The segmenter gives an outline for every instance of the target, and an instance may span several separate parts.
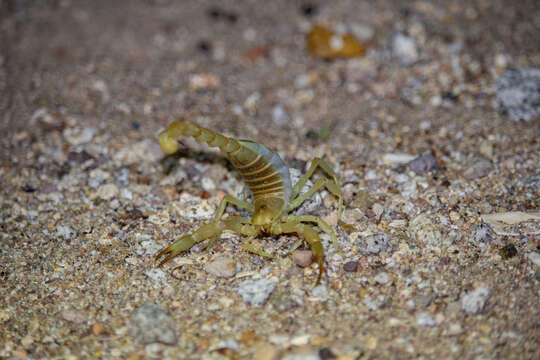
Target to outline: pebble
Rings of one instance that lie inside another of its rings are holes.
[[[359,267],[358,261],[348,261],[350,262],[346,262],[343,266],[344,271],[349,272],[356,272],[358,269],[358,265]]]
[[[62,311],[61,316],[64,320],[75,323],[76,324],[81,324],[87,321],[88,317],[86,313],[85,312],[73,309],[70,309]]]
[[[383,164],[390,165],[390,166],[402,164],[406,164],[415,159],[415,156],[407,154],[397,153],[387,153],[382,156],[381,160]]]
[[[57,225],[56,228],[56,235],[57,237],[61,237],[65,239],[70,239],[76,235],[76,232],[70,227],[66,225],[66,226],[61,225]]]
[[[525,186],[526,186],[540,192],[540,171],[535,174],[527,178],[524,182]]]
[[[517,121],[522,119],[528,121],[535,118],[538,119],[540,115],[540,68],[524,67],[505,70],[496,81],[495,86],[496,97],[493,104],[496,109],[502,114],[506,114],[513,120]]]
[[[312,262],[313,254],[311,250],[295,250],[292,255],[293,262],[297,265],[301,267],[308,267]]]
[[[238,351],[239,347],[239,345],[237,341],[233,339],[228,339],[224,341],[220,341],[216,346],[215,349],[230,349],[236,351]]]
[[[107,201],[112,199],[118,197],[119,193],[119,191],[118,187],[114,184],[106,184],[100,186],[95,194],[95,197],[100,198]]]
[[[272,112],[272,120],[276,125],[281,126],[285,125],[290,122],[290,118],[288,114],[285,110],[281,105],[277,105],[273,107]]]
[[[380,218],[384,212],[385,209],[384,208],[381,204],[377,203],[373,204],[372,209],[373,213],[374,213],[376,218],[379,219],[381,219]]]
[[[413,38],[401,33],[397,33],[391,38],[390,43],[390,48],[392,57],[400,63],[404,65],[410,65],[414,63],[419,59],[419,55],[415,40]]]
[[[318,354],[316,353],[310,353],[308,354],[290,354],[286,355],[281,359],[284,360],[320,360],[320,358]]]
[[[442,235],[439,227],[432,221],[428,215],[424,214],[420,214],[409,222],[409,230],[414,236],[417,242],[422,244],[426,244],[435,245],[440,244],[442,239]]]
[[[372,169],[367,171],[364,176],[364,180],[368,181],[375,180],[376,180],[377,176],[377,171]]]
[[[30,335],[26,335],[25,337],[21,339],[21,345],[25,348],[29,348],[34,342],[34,338]]]
[[[169,345],[175,345],[177,342],[177,337],[175,331],[175,324],[173,319],[168,312],[158,305],[151,302],[147,302],[142,305],[133,311],[128,323],[128,328],[130,336],[132,336],[137,343],[147,344],[156,343],[161,343]]]
[[[129,183],[130,172],[130,168],[128,167],[121,167],[121,168],[114,172],[115,181],[121,186],[127,186]]]
[[[189,82],[189,86],[191,90],[215,89],[219,86],[221,81],[219,76],[213,74],[205,73],[199,74],[194,74],[190,76]]]
[[[201,186],[204,191],[211,192],[215,190],[216,188],[216,186],[213,180],[207,177],[203,177],[201,180]]]
[[[383,232],[364,237],[362,241],[357,244],[359,250],[369,252],[367,253],[377,254],[387,249],[391,248],[390,237],[389,235]]]
[[[485,287],[479,287],[468,294],[464,294],[461,296],[462,308],[463,311],[475,314],[481,312],[485,305],[485,304],[491,293],[489,289]]]
[[[267,343],[263,343],[257,346],[256,347],[253,356],[254,359],[265,360],[275,360],[278,356],[278,352],[279,354],[277,347]]]
[[[472,242],[476,243],[477,244],[485,244],[490,243],[493,239],[493,231],[491,227],[487,224],[482,222],[475,225],[472,230],[472,234],[471,238]]]
[[[218,277],[230,278],[236,275],[237,269],[236,262],[231,258],[227,256],[219,256],[214,259],[206,264],[204,268],[206,272],[207,272]]]
[[[160,268],[153,268],[145,271],[144,274],[145,275],[155,283],[160,284],[165,284],[167,281],[167,274]]]
[[[77,127],[75,128],[67,128],[63,131],[63,135],[68,143],[69,142],[72,146],[77,146],[85,144],[92,140],[96,132],[96,130],[92,128],[87,128],[89,127],[83,128]]]
[[[401,194],[404,199],[410,199],[417,193],[418,187],[417,182],[413,180],[412,180],[410,181],[409,181],[399,185],[398,188]]]
[[[326,299],[329,295],[327,287],[324,285],[322,284],[317,286],[312,289],[311,294],[313,297],[321,299]]]
[[[436,158],[431,155],[421,155],[416,158],[408,163],[407,165],[409,169],[417,174],[423,174],[432,170],[438,168],[439,165]]]
[[[448,329],[448,334],[451,335],[458,335],[462,333],[463,331],[461,324],[457,323],[451,323]]]
[[[527,256],[530,261],[537,266],[540,267],[540,253],[536,252],[532,252],[527,255]]]
[[[390,277],[387,272],[379,272],[374,278],[375,281],[380,284],[387,284],[390,279]]]
[[[421,312],[416,315],[416,321],[417,325],[422,326],[434,326],[436,325],[436,321],[434,317],[429,313],[425,312]]]
[[[101,323],[94,323],[91,328],[92,330],[92,332],[95,336],[99,336],[105,332],[105,328],[103,324]]]
[[[277,279],[273,278],[270,279],[246,280],[240,283],[237,290],[242,299],[246,304],[258,307],[262,306],[265,303],[276,287]]]
[[[490,173],[493,168],[493,164],[488,159],[481,157],[476,158],[472,159],[463,174],[464,177],[470,180],[475,180],[473,179],[481,178],[486,176]]]

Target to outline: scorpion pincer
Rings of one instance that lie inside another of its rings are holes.
[[[291,215],[290,213],[316,192],[325,188],[338,199],[338,219],[340,219],[343,209],[343,197],[337,175],[327,162],[319,158],[314,158],[306,174],[293,186],[288,168],[277,153],[260,144],[247,140],[239,140],[219,134],[191,122],[181,120],[174,122],[159,134],[160,146],[166,154],[173,154],[180,148],[176,139],[181,136],[192,137],[198,142],[207,144],[212,147],[218,147],[243,177],[245,183],[253,195],[253,204],[229,195],[224,196],[217,209],[214,219],[191,234],[183,236],[157,254],[156,259],[160,266],[203,240],[217,238],[225,229],[247,236],[242,248],[261,256],[272,258],[273,256],[257,248],[250,241],[259,234],[268,234],[277,235],[295,233],[300,239],[294,246],[292,251],[301,245],[302,241],[306,241],[311,247],[314,262],[318,264],[319,272],[316,283],[319,284],[324,270],[324,250],[318,233],[313,226],[315,225],[330,236],[335,248],[339,252],[335,230],[320,217],[312,215]],[[245,209],[252,213],[252,217],[233,216],[223,217],[226,208],[229,204]],[[316,170],[322,170],[323,176],[316,179],[310,189],[303,194],[299,195],[304,186]]]

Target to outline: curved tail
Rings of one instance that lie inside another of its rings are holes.
[[[179,147],[176,138],[180,136],[192,137],[199,143],[205,142],[212,147],[217,147],[222,151],[227,154],[233,153],[241,148],[241,144],[237,141],[235,139],[229,138],[193,123],[188,121],[181,120],[172,123],[164,130],[159,135],[160,146],[166,154],[171,154],[177,151]]]
[[[178,150],[179,146],[176,138],[180,136],[192,137],[199,143],[206,142],[209,146],[219,148],[222,152],[226,154],[229,159],[233,160],[233,164],[246,164],[251,162],[256,158],[257,154],[252,150],[242,145],[238,140],[224,136],[213,131],[188,121],[180,120],[172,123],[158,135],[160,144],[163,151],[168,154],[172,154]]]

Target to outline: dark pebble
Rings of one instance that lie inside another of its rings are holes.
[[[227,20],[228,21],[233,24],[237,22],[238,18],[238,15],[234,13],[230,12],[232,13],[227,13],[225,16]]]
[[[36,191],[36,188],[33,186],[29,184],[25,184],[27,185],[22,186],[22,190],[27,193],[32,193]]]
[[[306,3],[301,6],[301,11],[304,16],[309,17],[316,15],[318,11],[318,7],[315,5],[310,3]]]
[[[68,153],[68,161],[81,164],[93,158],[89,153],[83,150],[84,151],[77,152],[73,152],[73,151]]]
[[[211,50],[211,46],[210,42],[209,42],[205,40],[200,40],[197,45],[197,49],[202,52],[205,53],[209,52]]]
[[[409,169],[417,174],[423,174],[439,167],[437,160],[434,156],[430,155],[421,155],[409,162],[408,165]]]
[[[344,271],[349,272],[356,272],[358,269],[358,262],[356,261],[350,261],[346,263],[343,266]]]
[[[499,249],[499,252],[504,261],[505,260],[506,260],[513,257],[517,255],[517,251],[516,247],[512,244],[509,244]]]
[[[338,357],[328,348],[325,347],[320,349],[318,354],[320,359],[323,360],[330,360],[335,359]]]

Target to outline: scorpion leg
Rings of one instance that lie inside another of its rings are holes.
[[[295,233],[306,241],[310,246],[314,257],[314,261],[319,265],[319,273],[315,286],[320,283],[324,269],[324,250],[317,232],[310,226],[302,223],[296,220],[288,221],[274,224],[271,229],[271,233],[277,235],[288,233]]]
[[[188,250],[196,244],[210,238],[214,238],[220,235],[225,230],[230,230],[248,236],[255,236],[258,232],[256,227],[250,224],[250,219],[248,218],[237,216],[232,216],[222,220],[214,221],[204,225],[192,234],[183,236],[172,244],[164,249],[156,256],[155,260],[157,261],[161,260],[158,266],[161,266],[179,254]],[[166,257],[162,260],[160,259],[164,256]]]
[[[160,262],[158,266],[161,266],[179,254],[190,249],[192,247],[197,243],[201,242],[209,238],[215,237],[221,234],[225,227],[222,222],[212,222],[202,226],[196,231],[191,234],[183,236],[172,244],[162,250],[156,255],[155,260]]]
[[[251,242],[254,238],[256,236],[252,236],[248,238],[243,242],[242,246],[245,250],[260,256],[273,259],[274,255],[268,253],[261,250],[254,246]]]
[[[335,231],[328,223],[321,218],[317,216],[311,215],[304,215],[296,216],[290,215],[285,218],[285,221],[289,221],[308,222],[316,223],[319,228],[324,232],[330,236],[334,247],[337,252],[344,258],[344,255],[339,247],[339,243],[338,243]]]
[[[254,209],[253,204],[247,202],[236,198],[230,195],[225,195],[223,199],[221,201],[216,211],[213,222],[219,222],[225,211],[226,207],[230,204],[237,206],[239,208],[247,209],[249,211],[253,212]]]
[[[323,159],[315,157],[305,175],[294,185],[291,195],[291,199],[293,199],[288,208],[289,211],[301,205],[301,203],[313,195],[318,190],[324,186],[329,192],[338,198],[338,219],[340,219],[343,211],[343,195],[339,183],[339,178],[330,165]],[[308,180],[319,167],[329,178],[325,177],[325,178],[318,179],[310,190],[315,188],[317,189],[311,192],[309,190],[305,195],[297,196],[300,192]],[[326,179],[329,181],[325,182],[319,181],[320,180]]]

